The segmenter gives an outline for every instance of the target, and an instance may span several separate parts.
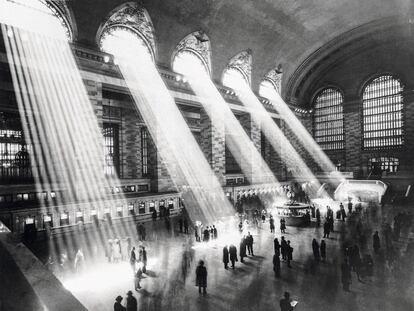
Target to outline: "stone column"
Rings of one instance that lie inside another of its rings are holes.
[[[361,150],[362,148],[362,138],[361,115],[360,107],[362,107],[362,103],[360,98],[346,98],[343,105],[344,121],[345,147],[346,153],[345,152],[346,167],[345,171],[353,172],[356,177],[361,173],[362,166],[361,168],[362,154]]]
[[[217,177],[221,185],[225,185],[225,135],[224,124],[221,118],[215,118],[212,120],[208,115],[204,109],[200,109],[200,114],[201,138],[201,148],[213,171]]]

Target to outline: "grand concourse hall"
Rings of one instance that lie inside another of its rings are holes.
[[[414,1],[410,0],[179,0],[0,0],[0,311],[159,310],[275,310],[414,311],[414,232],[412,224],[414,195]]]

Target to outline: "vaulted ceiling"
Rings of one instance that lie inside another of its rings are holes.
[[[241,51],[251,47],[253,54],[252,87],[256,91],[262,77],[271,69],[279,64],[283,65],[284,76],[282,88],[286,85],[298,66],[317,50],[339,36],[362,25],[387,18],[408,19],[413,15],[413,0],[259,0],[143,0],[142,5],[147,9],[155,28],[158,54],[157,61],[160,65],[170,67],[171,56],[178,42],[188,34],[196,30],[203,29],[211,40],[213,78],[219,82],[221,74],[230,58]],[[77,37],[75,38],[78,43],[96,47],[96,32],[111,10],[125,2],[121,0],[74,0],[69,2],[77,25]]]

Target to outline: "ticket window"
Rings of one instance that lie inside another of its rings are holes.
[[[119,217],[123,217],[123,211],[122,206],[118,206],[116,209],[117,216]]]
[[[145,214],[145,204],[144,202],[140,202],[139,205],[139,214]]]
[[[165,200],[161,200],[159,204],[159,211],[160,217],[161,217],[165,216]]]
[[[69,217],[68,212],[62,212],[60,215],[60,226],[64,226],[69,225]]]
[[[76,223],[84,223],[84,216],[83,212],[79,210],[79,211],[76,212]]]
[[[97,211],[96,209],[92,209],[90,213],[92,222],[97,223],[98,223],[98,216]]]
[[[169,200],[168,203],[168,209],[174,209],[174,201],[173,200]]]
[[[134,205],[132,204],[128,204],[128,215],[132,216],[135,215]]]
[[[155,209],[155,202],[150,202],[149,205],[149,209],[150,213],[153,213]]]
[[[36,231],[36,227],[35,218],[34,216],[29,216],[25,218],[24,223],[24,231],[27,232],[32,232]]]
[[[43,216],[43,228],[46,229],[51,229],[53,226],[53,219],[51,214],[47,214]]]

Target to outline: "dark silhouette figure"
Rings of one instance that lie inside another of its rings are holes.
[[[282,259],[285,260],[287,259],[287,250],[288,246],[286,241],[284,237],[282,237],[281,240],[281,249]]]
[[[275,254],[273,257],[273,270],[275,274],[275,276],[279,277],[280,275],[280,259],[279,255]]]
[[[330,232],[331,227],[328,221],[327,220],[324,224],[324,236],[322,237],[326,238],[329,238]]]
[[[187,234],[189,233],[189,226],[188,221],[185,217],[184,219],[184,223],[183,221],[184,229],[184,233]]]
[[[281,311],[293,311],[293,308],[291,304],[290,296],[291,295],[287,292],[284,293],[284,298],[280,300],[280,305]]]
[[[285,232],[286,228],[286,222],[284,218],[283,217],[280,221],[280,227],[281,233],[287,233]]]
[[[320,256],[319,245],[317,241],[315,240],[317,239],[313,239],[312,243],[312,247],[314,258],[317,262],[318,261],[320,260]]]
[[[206,295],[207,281],[207,270],[205,266],[204,265],[204,261],[200,260],[199,263],[198,267],[196,269],[196,286],[198,286],[200,295],[202,293],[201,289],[203,289],[203,295]]]
[[[246,254],[246,239],[244,236],[241,240],[240,244],[239,253],[241,260],[242,264],[244,261],[244,257],[248,256]]]
[[[321,221],[321,217],[319,208],[317,208],[316,211],[316,217],[317,227],[320,227]]]
[[[122,296],[117,296],[115,300],[114,307],[114,311],[126,311],[126,308],[123,306],[122,306],[121,302],[123,298]]]
[[[228,246],[224,246],[223,251],[223,259],[222,259],[224,264],[224,268],[227,269],[228,269],[229,257],[229,251],[227,247]]]
[[[276,254],[279,258],[280,254],[280,249],[281,247],[279,242],[277,238],[275,238],[274,241],[274,250],[275,256]]]
[[[254,238],[253,237],[250,233],[249,231],[248,234],[246,238],[246,242],[248,254],[252,256],[254,256],[253,249]]]
[[[380,247],[380,240],[379,236],[378,231],[375,231],[374,235],[373,236],[373,248],[375,253],[378,254]]]
[[[326,244],[324,240],[322,240],[320,244],[320,254],[323,261],[326,261]]]
[[[288,240],[287,243],[287,263],[289,268],[291,268],[291,264],[290,263],[292,259],[293,261],[293,247],[291,247],[290,242],[290,240]]]
[[[230,260],[232,264],[232,269],[236,268],[235,267],[235,262],[239,261],[238,260],[237,255],[237,249],[234,245],[230,245],[229,248],[229,254]]]
[[[132,291],[128,291],[127,293],[126,304],[126,311],[136,311],[138,310],[137,301],[135,297],[133,296]]]

